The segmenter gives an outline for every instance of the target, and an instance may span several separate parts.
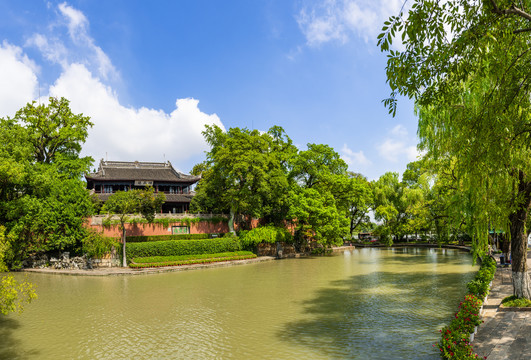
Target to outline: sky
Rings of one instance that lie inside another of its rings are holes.
[[[206,125],[214,124],[225,129],[236,127],[266,131],[274,125],[281,126],[299,149],[304,150],[308,143],[326,144],[334,148],[349,165],[349,170],[361,173],[373,181],[388,171],[403,173],[407,164],[417,158],[417,122],[410,99],[400,99],[396,116],[392,117],[382,103],[390,92],[385,75],[386,56],[376,45],[376,37],[388,16],[399,14],[402,0],[193,0],[40,1],[0,0],[0,117],[13,117],[17,110],[33,100],[43,102],[50,96],[68,98],[73,112],[90,116],[93,124],[81,154],[94,157],[96,168],[101,159],[124,161],[170,161],[176,169],[188,173],[196,163],[203,161],[208,147],[201,133]]]

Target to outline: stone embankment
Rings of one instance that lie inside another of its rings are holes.
[[[115,251],[114,251],[101,258],[90,258],[85,255],[81,256],[70,257],[70,252],[65,252],[61,253],[56,256],[48,256],[44,254],[36,256],[31,256],[24,260],[22,264],[24,269],[42,269],[65,270],[88,270],[96,268],[107,268],[120,266],[121,262]]]
[[[275,260],[277,257],[266,256],[256,258],[241,260],[229,261],[206,264],[199,264],[176,266],[150,268],[134,269],[130,268],[116,267],[88,269],[61,269],[41,268],[29,268],[23,270],[26,272],[33,272],[50,274],[61,275],[90,276],[101,276],[124,275],[134,275],[151,274],[167,272],[172,272],[224,267],[249,264]]]

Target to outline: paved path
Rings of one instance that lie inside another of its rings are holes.
[[[484,322],[479,328],[474,340],[473,345],[474,351],[482,358],[486,357],[489,360],[500,360],[504,359],[517,360],[531,359],[531,311],[509,311],[500,307],[502,299],[513,294],[513,290],[511,278],[511,269],[499,267],[494,278],[490,293],[484,306],[483,318]],[[528,268],[531,264],[531,260],[528,260]]]

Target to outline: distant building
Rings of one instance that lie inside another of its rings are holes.
[[[87,183],[87,188],[97,194],[98,198],[104,202],[114,193],[118,191],[127,191],[133,189],[142,189],[147,186],[152,186],[156,193],[164,193],[166,196],[166,201],[161,208],[164,213],[182,213],[188,211],[190,202],[193,196],[192,187],[200,178],[200,176],[187,175],[179,172],[174,169],[169,161],[167,163],[106,161],[102,159],[97,172],[85,175]]]

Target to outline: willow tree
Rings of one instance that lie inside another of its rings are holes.
[[[466,194],[467,204],[462,207],[463,216],[469,217],[469,231],[474,230],[478,252],[486,248],[488,225],[504,225],[510,230],[514,295],[531,299],[531,291],[527,265],[525,225],[531,203],[531,22],[531,2],[506,0],[450,0],[443,2],[431,0],[416,0],[409,11],[390,18],[385,24],[379,39],[381,50],[388,52],[387,75],[392,95],[384,101],[393,115],[396,110],[398,96],[405,96],[414,100],[418,108],[420,145],[428,151],[428,156],[435,159],[445,158],[456,161],[455,171],[462,191]],[[392,41],[402,41],[402,50],[392,50]]]

